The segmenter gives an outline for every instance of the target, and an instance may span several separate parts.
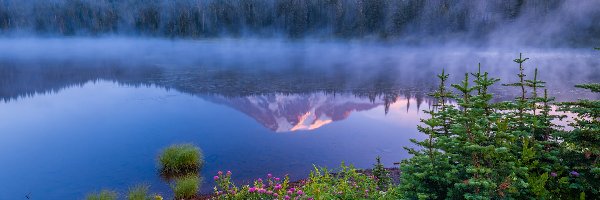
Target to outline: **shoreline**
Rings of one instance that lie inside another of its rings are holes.
[[[401,172],[399,167],[391,167],[387,168],[384,168],[386,172],[387,172],[392,184],[399,184],[400,182],[400,178]],[[213,198],[217,197],[217,195],[213,193],[201,193],[196,196],[197,197],[190,199],[193,200],[209,200]],[[292,187],[297,187],[303,185],[306,180],[308,180],[309,177],[289,182],[289,186]],[[373,168],[368,168],[370,169],[357,169],[357,172],[363,174],[370,176],[374,175],[372,174]],[[334,173],[330,173],[331,175],[335,175],[338,173],[332,172]]]

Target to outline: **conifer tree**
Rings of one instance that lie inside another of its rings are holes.
[[[438,90],[429,95],[437,99],[437,103],[433,105],[432,109],[425,112],[431,116],[427,119],[421,120],[424,125],[418,126],[418,130],[424,134],[428,135],[428,139],[421,141],[411,139],[412,142],[423,148],[419,150],[412,148],[406,148],[413,157],[402,162],[401,167],[402,172],[401,181],[401,185],[397,188],[404,199],[446,199],[448,190],[456,180],[456,169],[453,169],[448,157],[445,152],[439,151],[440,145],[444,144],[437,140],[442,137],[449,138],[449,128],[450,114],[455,109],[445,103],[452,95],[446,88],[446,82],[449,76],[442,70],[442,74],[438,75],[440,82]]]
[[[397,190],[403,199],[581,199],[600,196],[600,134],[600,100],[583,100],[555,104],[545,88],[545,82],[539,79],[536,68],[531,79],[526,79],[524,63],[528,59],[520,55],[515,61],[519,66],[518,81],[507,85],[517,87],[520,94],[512,101],[491,103],[493,97],[489,89],[500,79],[490,78],[487,72],[481,72],[481,65],[476,73],[466,74],[462,83],[450,85],[459,92],[457,96],[449,92],[445,86],[448,75],[443,72],[438,77],[441,83],[437,90],[430,95],[437,99],[432,110],[426,111],[430,118],[421,120],[423,125],[417,129],[429,137],[422,141],[411,140],[421,148],[408,150],[414,157],[402,162],[401,168],[403,173]],[[551,112],[557,104],[560,110],[574,116],[567,129],[563,129],[553,121],[564,118]],[[575,86],[600,93],[600,84],[586,84]],[[448,99],[456,104],[447,104]]]
[[[374,165],[372,173],[375,178],[377,182],[377,186],[380,191],[386,191],[388,187],[391,183],[391,181],[388,173],[381,162],[381,157],[377,155],[376,159],[376,163]]]

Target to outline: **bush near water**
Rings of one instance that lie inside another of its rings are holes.
[[[184,174],[195,172],[197,173],[202,167],[204,163],[203,157],[202,153],[199,148],[191,144],[175,144],[177,145],[172,145],[163,150],[159,157],[159,161],[161,173],[173,175]]]

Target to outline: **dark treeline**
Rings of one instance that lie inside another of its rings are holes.
[[[367,98],[373,103],[380,100],[383,102],[385,112],[387,113],[391,104],[395,102],[401,96],[407,99],[414,98],[413,105],[420,107],[423,102],[430,104],[432,100],[425,95],[424,87],[419,89],[409,83],[396,80],[389,74],[381,73],[371,76],[365,76],[361,78],[352,78],[347,74],[342,77],[315,71],[290,69],[277,72],[267,72],[251,75],[244,75],[252,72],[245,71],[240,73],[240,69],[206,70],[172,70],[151,66],[139,66],[119,67],[111,64],[71,65],[67,63],[47,63],[31,66],[20,66],[19,64],[0,62],[0,101],[6,102],[51,93],[56,93],[64,89],[74,87],[82,87],[87,83],[101,81],[109,81],[118,84],[136,87],[157,87],[214,100],[215,96],[233,99],[241,97],[273,95],[278,94],[288,95],[322,93],[331,95],[342,94],[351,94],[356,97]]]
[[[383,73],[357,78],[348,74],[340,74],[336,75],[300,69],[288,69],[276,72],[263,72],[254,74],[240,69],[224,69],[220,70],[208,69],[200,69],[194,70],[188,69],[176,70],[150,66],[135,66],[121,67],[111,64],[72,65],[66,62],[56,63],[46,63],[28,66],[12,63],[0,62],[0,101],[9,101],[41,94],[56,92],[66,88],[81,86],[87,83],[104,80],[135,87],[152,86],[175,90],[183,93],[202,96],[211,95],[230,97],[244,97],[254,95],[287,94],[308,94],[321,92],[328,94],[337,94],[350,93],[360,97],[365,97],[373,101],[381,97],[386,101],[395,100],[398,95],[417,98],[418,101],[423,101],[422,92],[405,82],[395,80],[390,74]]]
[[[574,2],[562,0],[494,0],[485,1],[415,0],[28,0],[0,0],[0,32],[5,34],[64,35],[124,35],[163,37],[201,38],[225,36],[230,37],[252,36],[257,37],[286,37],[297,38],[308,37],[341,38],[401,38],[407,40],[417,40],[426,36],[443,39],[453,38],[482,40],[500,30],[503,34],[512,30],[515,36],[521,28],[530,33],[524,37],[537,37],[541,33],[532,33],[537,31],[550,32],[549,36],[561,34],[567,43],[581,43],[593,40],[592,36],[600,33],[600,12],[594,11],[593,6],[600,6],[597,1],[589,0]],[[574,14],[585,15],[584,19]],[[550,28],[548,23],[556,24]]]

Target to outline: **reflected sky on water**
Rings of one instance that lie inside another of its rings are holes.
[[[310,43],[215,41],[186,43],[179,41],[154,41],[124,40],[120,43],[97,44],[92,40],[79,39],[70,41],[34,40],[10,41],[0,48],[0,159],[3,165],[0,171],[0,188],[7,192],[0,193],[0,199],[19,199],[28,194],[35,199],[82,198],[86,193],[104,188],[116,189],[124,194],[128,187],[141,182],[149,183],[153,190],[170,196],[169,186],[156,175],[156,156],[162,148],[174,143],[194,143],[203,149],[206,162],[202,175],[210,178],[219,170],[231,170],[237,182],[243,182],[271,173],[277,176],[289,174],[292,179],[306,177],[313,165],[336,167],[343,161],[361,168],[370,167],[379,154],[387,167],[409,156],[402,146],[411,146],[409,138],[422,138],[415,128],[433,100],[426,95],[438,84],[434,77],[443,68],[453,76],[453,81],[460,79],[465,72],[475,70],[478,62],[504,83],[516,80],[517,66],[511,61],[519,52],[513,49],[483,50],[444,47],[437,50],[369,44]],[[599,81],[598,55],[586,50],[542,50],[528,49],[525,56],[530,57],[528,72],[535,66],[540,68],[541,78],[547,81],[550,93],[560,101],[599,97],[571,87],[575,83]],[[510,99],[515,95],[506,87],[494,87],[499,100]],[[213,181],[207,178],[202,191],[211,191]]]

